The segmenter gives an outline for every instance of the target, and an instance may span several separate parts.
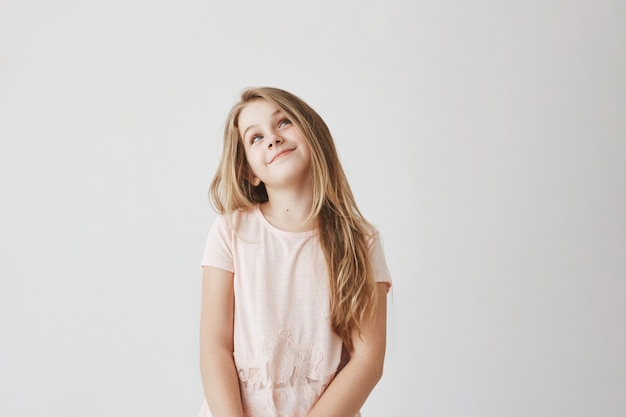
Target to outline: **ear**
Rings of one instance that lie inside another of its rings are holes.
[[[259,185],[260,185],[261,181],[254,173],[247,162],[246,160],[245,164],[244,173],[244,177],[251,185],[255,187]]]
[[[252,173],[250,172],[245,178],[252,186],[256,187],[261,184],[261,180]]]

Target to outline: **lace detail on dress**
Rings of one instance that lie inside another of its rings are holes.
[[[241,388],[242,401],[245,415],[249,417],[304,417],[319,398],[333,378],[335,373],[328,375],[319,375],[317,369],[318,364],[324,359],[324,354],[310,343],[297,344],[291,339],[288,331],[282,330],[274,339],[266,338],[261,345],[255,361],[246,361],[236,355],[236,359]]]

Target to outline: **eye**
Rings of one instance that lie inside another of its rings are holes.
[[[278,126],[281,127],[292,124],[292,123],[289,119],[285,118],[280,121]]]
[[[263,139],[263,136],[261,135],[255,134],[250,137],[250,143],[253,144]]]

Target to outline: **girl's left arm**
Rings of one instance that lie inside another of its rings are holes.
[[[386,344],[386,297],[389,284],[381,282],[376,284],[378,301],[376,304],[374,313],[369,321],[364,323],[361,334],[354,332],[353,339],[354,350],[351,354],[349,362],[334,379],[309,413],[307,417],[353,417],[357,414],[372,390],[382,376]]]

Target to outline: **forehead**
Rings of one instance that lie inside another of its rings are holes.
[[[277,114],[281,112],[276,106],[263,99],[257,99],[245,105],[240,112],[238,120],[238,125],[240,130],[243,131],[249,126],[264,122],[272,118]]]

